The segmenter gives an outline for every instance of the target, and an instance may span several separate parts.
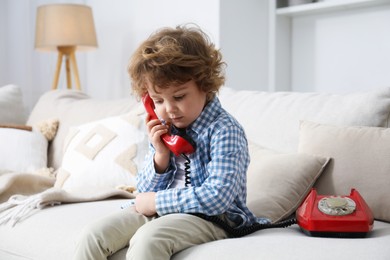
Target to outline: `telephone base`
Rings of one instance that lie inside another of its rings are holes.
[[[338,238],[363,238],[367,237],[368,233],[369,232],[334,232],[322,231],[324,232],[316,231],[311,231],[301,228],[304,234],[314,237],[319,237]]]
[[[297,222],[304,233],[311,236],[345,238],[363,238],[373,229],[374,221],[373,215],[370,209],[358,192],[352,188],[349,196],[333,196],[317,195],[316,191],[314,187],[296,212]]]

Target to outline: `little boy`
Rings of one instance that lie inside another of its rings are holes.
[[[249,210],[246,205],[246,173],[249,162],[249,157],[246,137],[243,129],[237,121],[223,109],[216,95],[224,82],[224,64],[221,54],[210,41],[206,34],[196,27],[180,26],[174,28],[164,28],[154,33],[135,51],[130,62],[129,69],[133,92],[140,97],[148,94],[154,102],[158,119],[146,118],[146,126],[150,142],[150,150],[146,160],[144,169],[138,174],[138,194],[135,200],[135,205],[119,211],[87,227],[77,247],[75,259],[103,259],[128,245],[127,259],[169,259],[175,253],[192,246],[230,237],[225,230],[210,222],[192,214],[199,214],[218,217],[233,228],[240,228],[249,226],[259,221]],[[188,162],[181,156],[173,154],[162,141],[161,136],[174,131],[196,143],[195,152],[187,154]],[[268,219],[260,219],[265,224]],[[190,164],[188,170],[186,162]]]

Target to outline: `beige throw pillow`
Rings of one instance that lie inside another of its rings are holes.
[[[300,127],[299,153],[308,153],[332,157],[333,159],[325,171],[315,184],[318,194],[328,195],[332,194],[341,195],[349,195],[351,188],[356,188],[370,207],[376,219],[390,221],[390,141],[390,129],[386,128],[372,127],[345,127],[328,125],[324,125],[306,121],[302,121]]]
[[[269,218],[273,222],[277,222],[288,217],[298,208],[329,161],[329,158],[304,154],[281,154],[258,146],[249,142],[249,149],[251,160],[248,170],[247,177],[247,204],[249,208],[256,216]]]

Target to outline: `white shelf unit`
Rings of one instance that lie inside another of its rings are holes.
[[[383,4],[390,3],[390,0],[324,0],[326,1],[315,2],[307,4],[297,5],[289,7],[277,8],[276,13],[277,16],[288,16],[292,17],[301,15],[318,13],[329,12],[347,9],[353,8],[373,6]]]
[[[367,8],[382,5],[390,5],[390,0],[327,0],[311,3],[287,7],[277,8],[277,0],[269,0],[269,57],[268,61],[269,67],[268,75],[269,89],[271,91],[291,91],[292,76],[291,73],[292,70],[291,63],[292,22],[294,18],[306,15],[317,15],[345,10],[349,10],[355,8]]]

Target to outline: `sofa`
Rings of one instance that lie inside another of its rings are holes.
[[[222,105],[242,124],[246,131],[251,159],[247,179],[247,205],[258,216],[267,217],[274,223],[292,217],[312,188],[322,195],[349,195],[352,188],[358,190],[370,208],[375,219],[372,230],[363,238],[317,237],[306,235],[297,224],[284,228],[264,229],[243,237],[216,241],[192,247],[175,254],[172,259],[341,259],[390,259],[390,128],[390,88],[344,94],[248,91],[223,87],[219,94]],[[0,114],[0,145],[1,152],[0,175],[0,260],[24,259],[48,260],[57,259],[72,259],[72,253],[83,226],[118,209],[136,195],[135,177],[147,150],[147,141],[143,122],[145,113],[140,102],[131,96],[115,100],[97,100],[82,92],[73,90],[54,90],[43,94],[29,114],[4,105]],[[12,85],[0,88],[0,104],[22,106],[20,88]],[[109,259],[125,259],[126,248],[114,254]],[[33,130],[24,130],[17,127],[27,125]],[[14,99],[4,97],[10,94]],[[9,161],[17,161],[16,166]],[[10,119],[9,113],[15,114]]]

